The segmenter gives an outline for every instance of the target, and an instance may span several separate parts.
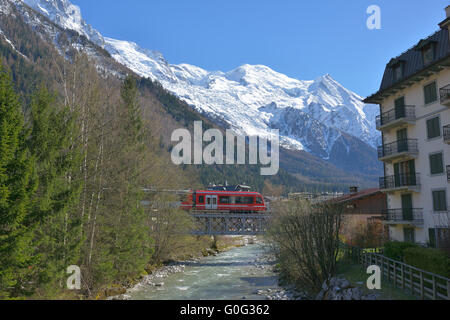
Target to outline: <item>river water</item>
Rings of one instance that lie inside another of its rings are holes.
[[[153,284],[142,284],[127,293],[129,299],[138,300],[237,300],[245,299],[264,300],[268,298],[267,294],[284,290],[278,286],[278,277],[273,271],[273,264],[266,254],[266,248],[261,244],[255,244],[237,248],[224,253],[202,259],[196,262],[188,263],[182,272],[171,274],[156,281],[157,285]]]

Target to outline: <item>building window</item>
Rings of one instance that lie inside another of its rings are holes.
[[[422,52],[423,54],[423,59],[424,65],[427,65],[433,62],[434,61],[435,53],[435,49],[434,51],[435,46],[432,44],[429,45],[425,47],[424,48]]]
[[[443,212],[447,211],[447,205],[446,194],[446,190],[440,190],[438,191],[434,191],[432,192],[433,202],[433,208],[435,212]]]
[[[440,119],[439,117],[435,117],[435,118],[427,120],[427,129],[428,139],[431,139],[442,136],[441,135],[440,123]]]
[[[425,86],[424,88],[425,104],[429,104],[434,102],[437,101],[437,89],[436,82],[434,82],[430,84]]]
[[[439,153],[433,154],[429,156],[430,165],[431,173],[432,175],[445,173],[444,172],[443,157],[442,151],[441,153]]]
[[[393,68],[393,78],[394,82],[397,82],[401,80],[403,76],[403,64],[401,63],[399,64]]]
[[[415,241],[415,232],[414,228],[405,228],[403,229],[404,235],[404,242],[409,242],[414,243]]]

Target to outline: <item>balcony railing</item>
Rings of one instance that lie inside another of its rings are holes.
[[[441,211],[437,212],[434,212],[432,213],[434,221],[435,227],[438,228],[450,228],[450,211]]]
[[[386,112],[377,117],[376,120],[377,129],[379,129],[397,120],[412,121],[416,121],[415,106],[402,106],[404,107],[399,107]]]
[[[380,189],[384,190],[397,189],[411,187],[419,187],[420,185],[420,174],[418,173],[413,173],[411,174],[402,174],[391,176],[381,177],[380,180]]]
[[[447,85],[439,90],[440,94],[440,100],[441,104],[448,106],[450,106],[450,85]]]
[[[443,138],[445,143],[450,143],[450,125],[447,125],[443,127]]]
[[[411,208],[406,208],[402,209],[390,209],[385,211],[385,221],[389,223],[411,223],[417,225],[423,225],[424,221],[423,214],[423,209]]]
[[[418,139],[404,139],[406,140],[401,140],[391,143],[378,147],[378,158],[381,159],[392,157],[403,154],[409,154],[414,155],[418,154]]]

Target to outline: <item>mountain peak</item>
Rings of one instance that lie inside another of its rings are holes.
[[[36,11],[45,16],[58,25],[64,28],[76,31],[80,34],[85,36],[90,40],[95,43],[102,46],[104,45],[104,40],[101,34],[90,25],[86,23],[82,17],[80,8],[67,0],[20,0],[22,1]]]
[[[239,133],[264,136],[274,128],[280,128],[282,142],[290,141],[290,145],[298,147],[311,145],[309,139],[318,135],[311,123],[316,122],[325,127],[327,132],[335,132],[323,138],[320,147],[322,151],[315,154],[326,158],[340,132],[344,132],[374,146],[378,143],[379,137],[375,127],[375,113],[363,104],[359,96],[341,85],[328,73],[312,81],[307,81],[291,78],[264,65],[244,64],[228,72],[211,72],[189,64],[172,65],[158,52],[141,48],[133,42],[105,38],[82,19],[80,8],[65,0],[21,0],[63,28],[73,29],[109,52],[114,59],[140,75],[160,82],[163,87],[205,115],[227,124]],[[293,114],[298,114],[292,123],[291,119]],[[277,107],[269,109],[264,111],[267,106]]]

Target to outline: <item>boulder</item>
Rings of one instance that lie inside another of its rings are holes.
[[[316,300],[377,300],[378,296],[377,294],[370,294],[365,296],[364,291],[362,287],[353,287],[350,282],[346,279],[342,278],[337,278],[333,277],[323,283],[322,288],[318,295],[316,296]]]

